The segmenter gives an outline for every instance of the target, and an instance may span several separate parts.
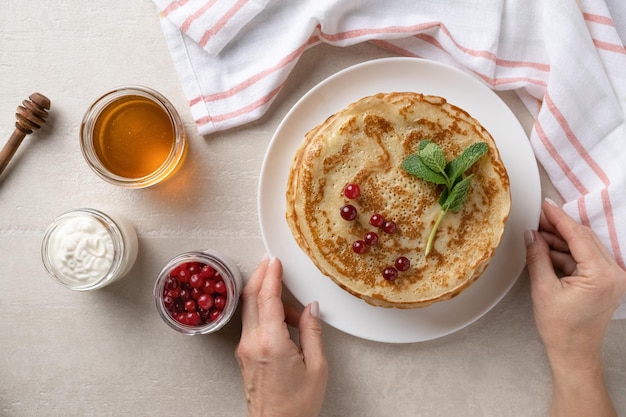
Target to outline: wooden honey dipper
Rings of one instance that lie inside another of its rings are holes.
[[[18,106],[16,112],[16,117],[15,130],[3,148],[0,152],[0,176],[4,170],[22,142],[25,136],[40,128],[45,124],[50,106],[50,99],[39,93],[34,93],[29,96],[29,100],[23,100],[22,106]]]

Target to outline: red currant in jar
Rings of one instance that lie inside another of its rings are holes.
[[[219,295],[214,298],[214,304],[215,308],[220,309],[220,310],[225,308],[226,302],[226,298],[223,296]]]
[[[214,282],[210,279],[207,279],[205,282],[203,288],[202,286],[203,293],[207,294],[211,294],[215,292]]]
[[[190,326],[197,326],[201,324],[202,320],[198,312],[196,311],[192,311],[194,312],[188,312],[185,317],[185,324],[189,325]]]
[[[198,326],[210,323],[220,317],[227,303],[228,292],[225,282],[219,273],[212,266],[196,262],[187,262],[176,267],[165,278],[162,290],[163,297],[161,302],[172,318],[182,324],[190,326]]]
[[[345,220],[350,221],[354,220],[357,216],[357,209],[352,205],[348,204],[341,207],[340,211],[341,217]]]
[[[179,272],[183,270],[184,269],[184,265],[181,264],[181,265],[176,266],[170,273],[169,275],[172,277],[178,277]]]
[[[407,271],[410,267],[410,263],[409,259],[403,256],[399,256],[395,261],[395,266],[398,271],[403,271],[401,272]]]
[[[379,214],[375,214],[370,217],[370,224],[373,226],[378,228],[383,226],[385,220],[383,216]]]
[[[177,274],[176,277],[179,283],[186,283],[190,280],[189,279],[190,274],[188,270],[183,267],[183,268],[180,269]]]
[[[209,314],[209,321],[216,321],[221,315],[223,311],[223,310],[215,308],[211,310]]]
[[[362,254],[366,252],[367,250],[367,244],[362,240],[358,240],[354,242],[353,241],[352,247],[353,251],[358,254]]]
[[[178,288],[178,282],[175,278],[170,276],[165,281],[164,288],[167,290],[172,290]]]
[[[360,187],[358,184],[354,183],[350,183],[345,186],[344,190],[344,194],[346,198],[351,199],[355,199],[359,197],[361,193]]]
[[[242,278],[237,268],[231,260],[210,250],[203,251],[192,251],[181,254],[169,261],[161,270],[153,288],[153,293],[159,315],[170,327],[184,334],[193,335],[212,333],[218,331],[230,320],[236,309],[241,292]],[[178,279],[182,275],[182,281]]]
[[[190,274],[195,274],[199,272],[200,268],[200,267],[197,263],[193,262],[190,262],[186,264],[187,266],[187,268]]]
[[[207,294],[203,294],[198,298],[197,302],[197,306],[201,309],[204,310],[208,310],[213,307],[214,303],[213,297],[211,295]]]
[[[379,239],[378,234],[374,232],[367,232],[364,237],[364,241],[367,245],[372,246],[377,244]]]
[[[388,281],[392,281],[396,280],[398,276],[398,272],[395,268],[391,267],[388,267],[383,270],[382,274],[384,279]]]
[[[227,290],[226,286],[223,280],[221,280],[214,283],[214,291],[219,294],[224,295],[226,294]]]
[[[216,272],[214,268],[209,265],[205,265],[201,268],[200,272],[200,276],[203,278],[207,279],[212,278],[215,276]]]
[[[180,297],[181,289],[179,288],[175,288],[175,289],[167,291],[166,296],[168,296],[174,299],[176,299]]]
[[[391,221],[385,221],[382,228],[385,233],[392,234],[396,232],[397,228],[397,226],[395,222]]]
[[[192,299],[187,299],[184,304],[185,308],[186,311],[191,312],[196,311],[196,306],[197,308],[196,302]]]
[[[201,277],[201,275],[197,273],[195,273],[189,277],[189,284],[194,288],[201,288],[204,284],[205,279]]]
[[[167,295],[163,297],[163,303],[166,309],[171,310],[174,306],[174,298],[171,297]]]
[[[203,293],[201,289],[197,288],[193,288],[191,291],[191,298],[195,300],[197,300],[200,296]]]

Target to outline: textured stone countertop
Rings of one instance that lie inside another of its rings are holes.
[[[4,0],[0,9],[0,135],[3,144],[13,130],[15,107],[35,90],[51,98],[52,108],[47,126],[27,138],[0,179],[0,417],[35,416],[245,416],[245,403],[234,350],[239,338],[240,320],[238,313],[226,328],[212,336],[186,337],[167,328],[156,313],[152,293],[155,277],[165,262],[183,250],[216,248],[235,260],[246,279],[265,252],[257,215],[257,187],[263,156],[278,124],[299,98],[320,81],[339,70],[370,59],[392,56],[369,43],[343,49],[319,45],[304,54],[268,114],[256,123],[205,137],[198,136],[159,25],[157,10],[150,0],[92,2],[75,0],[31,1]],[[552,387],[548,365],[533,320],[527,275],[524,271],[508,294],[491,311],[470,326],[445,337],[421,343],[389,344],[360,339],[324,325],[325,346],[332,369],[322,416],[352,417],[379,416],[546,416]],[[160,185],[140,190],[120,189],[101,180],[89,169],[82,156],[78,140],[80,121],[90,102],[109,89],[124,84],[140,84],[155,88],[171,100],[182,116],[188,135],[189,153],[179,173]],[[140,246],[138,260],[127,277],[102,290],[86,293],[69,291],[48,278],[41,262],[40,247],[45,229],[57,215],[70,209],[84,206],[122,212],[137,228]],[[611,322],[604,348],[608,385],[620,413],[626,416],[626,321]],[[529,133],[533,121],[512,92],[500,94]],[[559,199],[542,172],[542,195]]]

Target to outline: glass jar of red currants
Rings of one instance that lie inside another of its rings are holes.
[[[162,319],[172,328],[182,333],[189,335],[206,334],[216,332],[229,322],[237,307],[243,284],[241,275],[235,264],[226,257],[212,250],[185,252],[175,257],[166,264],[161,271],[155,283],[154,294],[157,310]]]

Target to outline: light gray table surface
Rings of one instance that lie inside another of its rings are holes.
[[[0,416],[244,416],[246,408],[234,350],[241,332],[239,314],[218,335],[187,337],[168,329],[156,313],[151,292],[155,278],[163,263],[181,251],[202,248],[218,249],[235,260],[246,279],[264,253],[257,212],[257,185],[264,153],[278,124],[299,98],[320,81],[339,70],[370,59],[393,56],[369,43],[343,49],[319,45],[304,54],[268,113],[261,120],[242,127],[204,137],[198,136],[160,27],[156,8],[150,0],[91,2],[75,0],[31,1],[4,0],[0,6],[0,139],[3,145],[13,131],[15,107],[36,90],[53,101],[48,125],[26,139],[0,180]],[[387,344],[360,339],[324,325],[325,345],[331,368],[323,416],[542,416],[547,414],[551,389],[549,368],[533,321],[527,274],[523,271],[516,284],[498,305],[475,323],[450,335],[431,341],[407,344]],[[169,98],[180,112],[188,134],[189,151],[181,170],[165,183],[143,190],[119,189],[99,179],[84,162],[78,142],[78,132],[83,113],[94,99],[112,87],[139,83],[156,89]],[[57,215],[70,209],[84,207],[121,211],[136,226],[141,248],[136,264],[125,279],[95,293],[77,293],[59,286],[46,275],[39,255],[44,230]],[[621,414],[626,416],[626,321],[611,322],[604,347],[609,389]],[[533,121],[513,92],[499,93],[529,133]],[[559,198],[541,170],[542,195]],[[296,301],[285,291],[287,302]]]

